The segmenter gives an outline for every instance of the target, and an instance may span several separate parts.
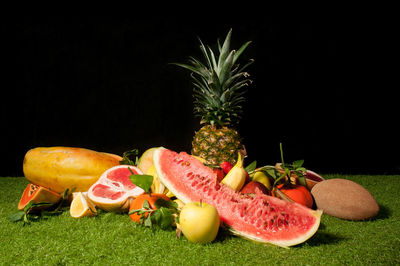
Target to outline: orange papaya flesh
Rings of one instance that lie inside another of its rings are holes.
[[[59,193],[50,190],[50,189],[30,183],[31,184],[28,184],[23,193],[18,205],[18,209],[23,210],[28,203],[29,203],[32,199],[34,203],[47,202],[53,204],[53,205],[60,201],[62,197]],[[41,206],[40,209],[51,207],[52,206]]]

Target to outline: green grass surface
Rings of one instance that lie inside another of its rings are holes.
[[[80,264],[113,265],[249,265],[253,264],[268,265],[400,265],[400,202],[398,198],[400,189],[400,176],[353,176],[325,175],[326,178],[345,178],[353,180],[368,189],[380,205],[381,211],[375,219],[367,221],[347,221],[324,215],[322,216],[321,225],[317,233],[305,243],[288,249],[254,243],[231,235],[221,229],[215,242],[205,245],[192,244],[184,238],[176,239],[174,231],[152,230],[133,223],[127,215],[102,212],[96,217],[88,217],[77,219],[71,218],[68,210],[61,215],[22,226],[22,222],[15,223],[8,221],[8,216],[17,211],[16,207],[23,190],[28,183],[25,178],[9,177],[0,177],[0,198],[0,265],[76,265]]]

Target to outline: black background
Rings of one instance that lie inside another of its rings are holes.
[[[395,152],[399,149],[397,123],[397,97],[398,83],[391,83],[397,73],[388,64],[397,63],[390,49],[397,36],[391,30],[392,22],[372,15],[364,17],[294,18],[254,17],[250,19],[203,19],[181,20],[177,18],[156,16],[146,19],[99,17],[27,17],[2,21],[3,44],[3,85],[1,106],[2,136],[1,176],[21,176],[23,156],[31,148],[42,146],[74,146],[120,154],[136,147],[142,152],[149,147],[162,146],[178,151],[190,151],[192,137],[200,122],[192,114],[191,80],[187,71],[168,63],[187,62],[188,56],[201,57],[198,38],[215,49],[216,39],[223,40],[229,29],[233,28],[232,47],[237,49],[247,40],[253,41],[242,57],[242,63],[251,58],[256,61],[248,70],[254,82],[248,89],[243,118],[238,128],[243,138],[249,155],[247,163],[257,159],[258,165],[273,164],[280,160],[278,143],[283,142],[286,161],[305,159],[305,167],[321,173],[366,174],[387,174],[400,172],[400,162]]]

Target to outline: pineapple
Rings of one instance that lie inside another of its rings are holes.
[[[235,164],[239,151],[244,150],[239,134],[235,128],[241,118],[242,112],[241,104],[245,101],[243,88],[249,85],[252,81],[249,78],[249,73],[242,71],[249,66],[253,61],[252,59],[241,68],[237,62],[237,59],[251,42],[245,42],[238,51],[230,50],[230,44],[232,29],[228,33],[222,46],[218,43],[219,54],[217,59],[211,47],[206,48],[200,39],[200,48],[204,57],[204,63],[192,57],[189,58],[189,64],[175,64],[191,71],[191,76],[193,80],[194,114],[200,118],[201,129],[195,133],[192,143],[192,154],[205,159],[208,164],[212,166],[218,166],[225,161]]]

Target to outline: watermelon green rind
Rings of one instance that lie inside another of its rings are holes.
[[[310,212],[317,218],[317,222],[304,234],[296,238],[294,238],[289,241],[278,241],[276,240],[272,242],[267,242],[262,238],[257,237],[252,234],[247,234],[243,232],[240,232],[231,227],[227,229],[233,234],[240,237],[259,243],[266,244],[271,244],[279,246],[285,248],[297,245],[306,241],[314,235],[318,230],[320,223],[320,219],[323,212],[321,210],[317,210],[315,211],[311,210]]]
[[[296,203],[289,203],[280,199],[263,194],[260,191],[253,196],[249,196],[236,192],[227,186],[220,184],[217,180],[216,174],[209,168],[183,151],[179,154],[164,148],[159,148],[154,152],[153,159],[158,176],[165,186],[178,198],[185,203],[202,200],[213,205],[217,208],[222,223],[234,234],[253,241],[285,247],[296,245],[305,241],[315,234],[318,229],[320,223],[321,211],[314,211]]]

